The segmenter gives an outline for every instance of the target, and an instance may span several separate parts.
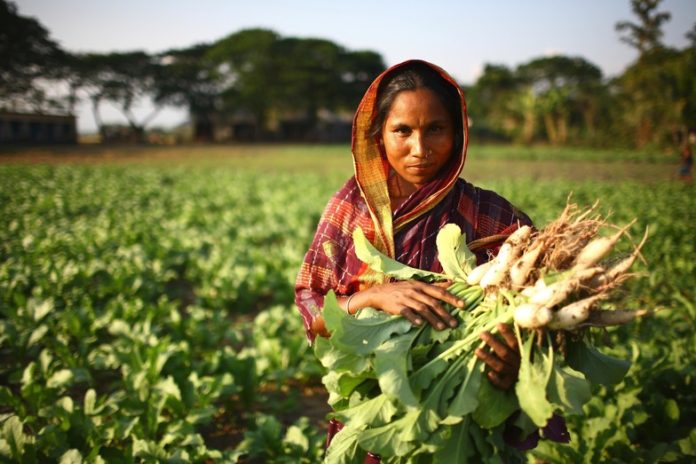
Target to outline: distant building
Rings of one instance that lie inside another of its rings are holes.
[[[5,112],[0,112],[0,144],[8,145],[13,144],[77,144],[77,137],[76,120],[75,116]]]

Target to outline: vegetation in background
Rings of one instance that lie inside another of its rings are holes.
[[[269,140],[273,139],[318,140],[325,136],[347,141],[348,131],[333,133],[321,116],[328,111],[346,125],[362,94],[374,77],[386,67],[381,56],[373,50],[349,50],[326,39],[283,37],[269,29],[249,29],[235,32],[216,41],[150,54],[140,51],[104,53],[70,53],[59,48],[36,20],[21,16],[12,2],[0,0],[4,24],[9,32],[0,34],[0,52],[5,63],[14,63],[2,71],[0,82],[3,109],[51,110],[59,105],[66,111],[73,111],[79,98],[90,102],[96,124],[105,132],[99,109],[107,102],[118,107],[127,119],[132,140],[141,140],[154,115],[165,105],[187,108],[195,140]],[[531,59],[513,69],[501,64],[487,64],[478,80],[466,89],[472,121],[471,133],[474,140],[565,145],[676,147],[684,142],[696,119],[696,27],[687,33],[691,43],[683,49],[670,48],[661,43],[662,27],[671,16],[659,10],[661,0],[630,0],[637,22],[621,21],[616,26],[622,40],[639,51],[639,58],[620,75],[608,80],[595,65],[582,57],[561,55]],[[138,118],[131,112],[134,106],[145,99],[154,103],[155,113]],[[46,84],[62,83],[67,91],[59,98],[47,98]]]
[[[319,462],[324,432],[325,397],[315,393],[321,373],[305,339],[300,319],[292,304],[294,279],[325,202],[345,179],[345,170],[288,170],[281,167],[244,170],[238,163],[212,160],[180,166],[141,163],[1,166],[0,213],[0,453],[10,462],[131,462],[206,462]],[[533,453],[552,462],[631,462],[656,460],[686,462],[694,456],[694,316],[694,250],[690,220],[696,196],[691,185],[657,181],[653,183],[585,181],[500,177],[489,176],[481,186],[499,191],[543,225],[559,213],[572,189],[574,202],[588,205],[601,198],[601,208],[617,223],[638,217],[637,231],[649,225],[651,236],[642,253],[649,264],[636,270],[645,276],[634,281],[616,304],[631,309],[659,309],[657,316],[608,332],[596,342],[613,356],[634,361],[625,381],[611,387],[597,387],[581,421],[570,420],[572,442],[568,445],[542,446]]]

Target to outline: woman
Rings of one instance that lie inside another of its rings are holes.
[[[359,226],[377,249],[407,265],[437,272],[443,271],[436,258],[435,238],[440,228],[447,223],[456,223],[466,235],[469,246],[482,263],[494,255],[505,237],[521,225],[531,224],[530,219],[499,195],[473,186],[459,177],[464,164],[468,139],[466,107],[464,96],[456,82],[440,68],[424,61],[412,60],[394,66],[376,78],[361,101],[354,118],[352,148],[356,173],[330,200],[319,223],[316,234],[299,273],[296,285],[296,299],[310,342],[317,335],[326,335],[321,314],[324,296],[332,289],[339,298],[339,305],[351,315],[367,306],[405,317],[415,324],[429,323],[439,330],[456,325],[456,320],[442,307],[443,302],[459,307],[464,303],[445,291],[445,286],[414,281],[392,282],[368,269],[354,254],[352,232]],[[519,366],[519,356],[515,338],[507,326],[501,326],[501,341],[485,332],[482,336],[490,350],[477,350],[477,355],[487,364],[489,381],[501,388],[509,388],[514,384]]]

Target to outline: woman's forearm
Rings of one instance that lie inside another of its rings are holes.
[[[367,307],[374,306],[371,300],[371,293],[370,289],[364,289],[366,290],[359,291],[349,296],[340,298],[338,300],[339,307],[351,315],[355,315],[360,309]]]

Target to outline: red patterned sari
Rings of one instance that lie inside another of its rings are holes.
[[[414,193],[396,210],[391,209],[387,181],[391,169],[375,138],[369,135],[371,124],[376,112],[376,96],[378,87],[383,78],[408,62],[392,67],[377,78],[366,92],[354,118],[352,147],[355,175],[331,198],[322,215],[313,241],[301,267],[296,283],[296,303],[300,311],[310,342],[316,337],[311,330],[313,320],[320,314],[324,297],[331,289],[339,296],[346,296],[373,285],[384,282],[385,278],[369,270],[355,255],[351,234],[359,226],[377,249],[405,264],[426,270],[441,271],[435,252],[435,237],[442,226],[450,222],[458,224],[481,262],[488,259],[489,254],[495,253],[502,240],[519,226],[532,223],[529,218],[496,193],[475,187],[459,177],[464,165],[468,140],[467,116],[464,96],[456,82],[440,68],[428,64],[457,89],[461,104],[463,141],[461,152],[455,153],[439,175]]]
[[[312,342],[316,335],[312,331],[312,322],[320,314],[325,295],[332,289],[338,296],[346,296],[386,280],[384,276],[376,274],[367,268],[355,255],[352,238],[353,231],[359,226],[376,248],[399,261],[410,266],[437,272],[443,271],[436,258],[435,238],[440,228],[447,223],[457,223],[466,237],[470,247],[476,254],[480,263],[494,255],[504,238],[521,225],[532,224],[529,218],[496,193],[478,188],[460,178],[466,155],[468,140],[467,116],[464,95],[455,81],[440,68],[427,63],[457,90],[461,105],[463,142],[461,152],[455,153],[439,175],[414,193],[396,210],[391,209],[387,181],[391,169],[377,140],[369,135],[371,123],[376,113],[376,97],[379,84],[383,78],[407,62],[391,68],[378,77],[366,92],[354,118],[352,145],[355,173],[331,199],[323,212],[313,241],[301,267],[296,283],[296,303],[302,316],[308,339]],[[333,419],[329,426],[327,445],[343,426]],[[368,464],[381,462],[378,457],[368,453],[364,462]]]

